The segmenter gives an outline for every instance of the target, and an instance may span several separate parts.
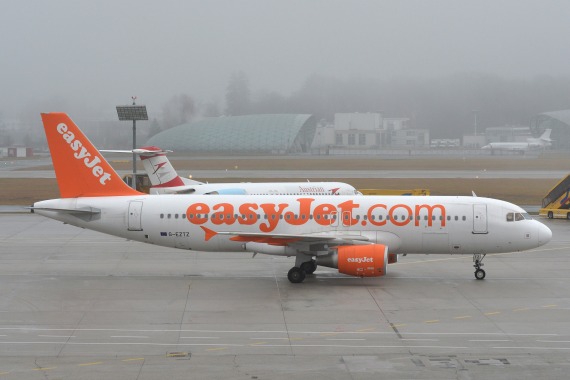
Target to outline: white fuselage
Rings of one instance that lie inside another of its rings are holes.
[[[211,194],[222,195],[301,195],[305,196],[328,195],[361,195],[353,186],[340,182],[270,182],[258,183],[242,182],[240,183],[203,183],[188,185],[169,187],[152,187],[149,192],[156,195],[181,193],[191,195]]]
[[[540,222],[531,219],[509,220],[508,213],[524,214],[525,210],[508,202],[480,197],[350,196],[231,196],[172,195],[154,196],[143,195],[139,196],[93,197],[46,200],[35,204],[36,213],[70,224],[137,241],[175,248],[208,251],[258,251],[259,244],[249,246],[232,238],[241,233],[249,234],[305,236],[329,234],[341,240],[344,236],[360,236],[364,242],[387,244],[391,253],[452,253],[463,254],[512,252],[535,248],[549,241],[551,237],[551,231]],[[283,247],[261,252],[291,256],[291,251]],[[73,213],[53,211],[53,209],[95,210],[99,213]],[[205,233],[206,229],[221,233],[208,238]]]

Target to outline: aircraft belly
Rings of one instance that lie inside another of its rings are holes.
[[[422,253],[449,253],[450,248],[449,239],[449,234],[446,232],[423,232],[422,235]]]

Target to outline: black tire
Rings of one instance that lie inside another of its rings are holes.
[[[551,211],[549,211],[547,215],[549,219],[553,219],[553,212]]]
[[[317,268],[317,265],[315,261],[314,260],[310,260],[312,261],[302,263],[300,268],[307,274],[310,275],[314,273]]]
[[[485,278],[486,274],[486,272],[482,269],[477,269],[474,274],[475,274],[475,278],[478,280],[483,280]]]
[[[294,267],[289,270],[288,274],[288,278],[291,283],[299,283],[303,282],[306,276],[305,271],[298,267]]]

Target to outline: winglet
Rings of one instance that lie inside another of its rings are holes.
[[[202,226],[200,226],[203,230],[205,233],[205,241],[208,241],[213,237],[217,235],[217,232],[210,229],[206,227]]]
[[[114,196],[138,195],[142,194],[126,185],[114,170],[66,113],[42,113],[41,115],[55,171],[60,193],[62,198]]]

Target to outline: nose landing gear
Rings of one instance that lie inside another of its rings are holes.
[[[476,269],[474,273],[476,279],[478,280],[482,280],[486,277],[486,272],[482,269],[480,268],[484,265],[482,262],[486,254],[474,254],[473,257],[474,266]]]

